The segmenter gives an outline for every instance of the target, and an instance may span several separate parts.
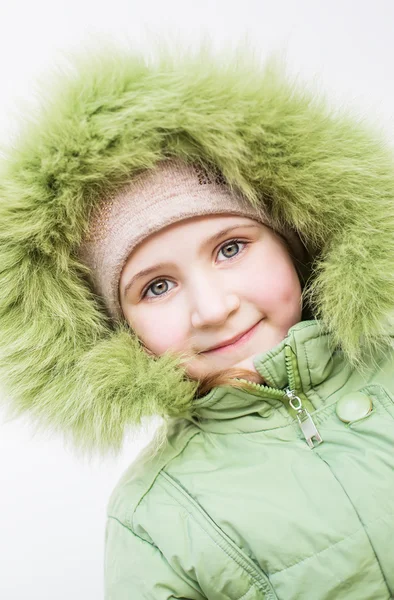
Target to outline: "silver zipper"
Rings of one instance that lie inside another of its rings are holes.
[[[306,408],[304,408],[301,399],[290,388],[286,388],[285,393],[289,400],[290,405],[296,412],[297,419],[301,430],[310,448],[313,448],[322,442],[323,440],[310,414]],[[315,438],[315,441],[312,439]]]

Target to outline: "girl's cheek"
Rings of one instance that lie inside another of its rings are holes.
[[[291,305],[297,306],[301,296],[301,288],[297,274],[293,266],[286,261],[273,261],[268,268],[259,270],[254,276],[249,276],[247,280],[250,287],[250,296],[253,302],[263,310],[266,308],[267,312],[277,311]]]
[[[145,312],[141,311],[137,318],[134,318],[134,325],[133,329],[148,349],[158,356],[170,349],[179,349],[184,347],[185,342],[182,328],[180,322],[179,316],[168,314],[164,315],[155,315],[153,309]]]

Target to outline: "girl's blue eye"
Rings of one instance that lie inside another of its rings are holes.
[[[168,291],[168,284],[169,280],[165,279],[158,279],[152,282],[142,293],[141,298],[145,298],[152,299],[160,297],[165,295]],[[220,248],[218,254],[223,250],[233,247],[239,247],[240,243],[246,246],[249,243],[236,239],[225,242]],[[225,259],[228,261],[235,257],[239,254],[243,252],[244,249],[242,249],[235,253],[233,252],[230,257],[225,255]],[[155,294],[153,291],[156,285],[159,287],[159,293]],[[152,290],[154,296],[148,296],[148,291]],[[221,262],[226,262],[224,261],[218,261]],[[165,284],[163,287],[163,283]]]
[[[153,291],[153,298],[154,296],[158,297],[164,295],[168,290],[168,281],[170,280],[164,279],[159,279],[150,284],[150,285],[143,294],[143,297],[148,297],[147,294],[150,289],[154,290],[155,286],[158,286],[159,290],[158,289],[159,293],[156,294]],[[167,289],[162,289],[165,287]],[[152,297],[152,296],[150,296],[151,299]]]
[[[227,241],[224,245],[223,244],[219,250],[219,253],[223,250],[233,247],[238,246],[243,243],[245,244],[245,242],[241,242],[240,240],[232,240],[228,242]],[[225,257],[230,259],[237,255],[239,252],[235,253],[237,254],[231,254],[231,256],[226,256],[225,254]]]

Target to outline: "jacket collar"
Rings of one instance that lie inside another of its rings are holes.
[[[311,388],[319,385],[329,377],[334,367],[334,360],[338,353],[332,345],[330,335],[323,331],[320,321],[316,320],[311,320],[298,323],[289,329],[287,336],[282,342],[269,351],[256,355],[253,362],[256,369],[265,380],[268,386],[281,389],[290,385],[289,377],[294,370],[298,371],[300,381],[296,384],[305,393],[309,392]],[[292,365],[290,356],[293,356],[293,368]],[[291,350],[286,352],[286,347]]]
[[[293,422],[294,416],[285,405],[285,394],[281,392],[288,387],[304,393],[310,401],[312,410],[320,408],[324,403],[324,399],[313,390],[331,376],[338,375],[341,381],[350,376],[350,366],[344,359],[343,353],[333,346],[330,335],[323,331],[321,324],[318,320],[301,321],[290,328],[285,339],[269,351],[256,355],[253,361],[256,369],[266,381],[266,386],[255,385],[255,391],[237,389],[230,386],[221,386],[214,388],[205,396],[195,401],[192,420],[199,426],[210,431],[233,431],[240,432],[274,428]]]

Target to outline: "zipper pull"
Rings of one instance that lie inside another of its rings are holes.
[[[296,414],[300,428],[310,448],[313,448],[322,442],[323,440],[309,412],[304,408],[301,400],[290,388],[286,388],[285,393],[289,400],[290,406],[298,413]],[[316,442],[314,442],[312,438],[315,438]]]

